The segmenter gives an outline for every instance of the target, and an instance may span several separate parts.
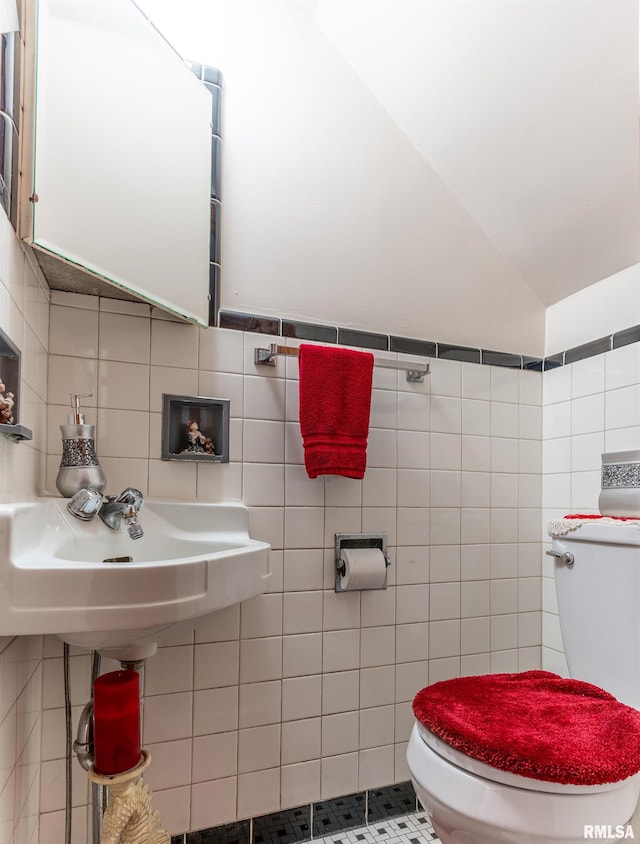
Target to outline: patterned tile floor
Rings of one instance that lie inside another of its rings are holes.
[[[441,844],[434,831],[425,812],[417,812],[411,814],[388,819],[362,827],[334,833],[323,838],[314,838],[312,844],[376,844],[424,844],[428,842],[432,844]]]

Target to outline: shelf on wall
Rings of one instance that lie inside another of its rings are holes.
[[[21,353],[6,334],[0,328],[0,383],[5,384],[5,390],[0,390],[0,396],[4,396],[4,393],[12,393],[14,404],[12,409],[13,423],[0,423],[0,434],[10,438],[15,441],[29,440],[33,439],[32,431],[19,423],[19,410],[20,366]]]
[[[229,462],[229,424],[230,400],[207,397],[163,394],[162,431],[162,460],[173,460],[224,463]],[[191,436],[191,426],[195,423]]]
[[[15,441],[32,440],[33,438],[33,434],[31,430],[23,425],[13,424],[0,424],[0,434],[1,434]]]

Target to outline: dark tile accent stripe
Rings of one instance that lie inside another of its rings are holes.
[[[211,200],[210,219],[210,261],[220,263],[220,255],[221,241],[220,232],[221,210],[221,204],[219,200]]]
[[[556,368],[564,365],[564,352],[561,352],[552,356],[546,357],[543,363],[544,371]]]
[[[416,794],[410,781],[395,785],[368,791],[367,823],[372,824],[384,819],[412,813],[417,810]]]
[[[313,804],[313,837],[323,837],[339,830],[344,830],[365,825],[366,821],[366,799],[365,792],[358,793]]]
[[[522,355],[522,362],[523,360],[522,368],[525,370],[542,372],[543,370],[544,363],[543,359]]]
[[[360,331],[351,329],[338,328],[338,343],[342,345],[361,347],[371,349],[388,350],[389,342],[388,335],[376,333]]]
[[[186,844],[249,844],[251,835],[251,824],[249,820],[243,821],[197,831],[186,833]]]
[[[253,819],[253,844],[293,844],[297,842],[308,841],[311,836],[311,805],[299,808],[281,811]]]
[[[477,363],[481,363],[481,353],[480,349],[463,346],[438,343],[437,346],[438,358],[466,362]]]
[[[389,350],[393,352],[417,355],[421,355],[427,357],[437,357],[437,346],[435,342],[394,336],[390,336],[389,341]]]
[[[380,823],[387,819],[413,813],[419,810],[416,796],[411,782],[406,782],[336,798],[277,812],[247,820],[173,836],[170,844],[293,844],[367,825]]]
[[[210,83],[219,87],[222,87],[223,83],[223,76],[220,70],[211,66],[203,65],[203,73],[202,78],[205,83]]]
[[[222,110],[221,106],[222,94],[222,90],[219,86],[206,82],[204,84],[211,95],[212,101],[212,117],[211,122],[212,134],[219,136],[221,136],[221,128]]]
[[[565,365],[600,354],[611,350],[611,336],[603,337],[582,345],[569,349],[564,352],[564,357]]]
[[[209,303],[208,326],[217,326],[220,297],[220,220],[221,172],[222,143],[221,136],[222,109],[221,105],[223,77],[219,69],[195,62],[185,62],[190,70],[208,90],[211,95],[212,108],[211,123],[212,128],[211,143],[211,184],[210,189],[211,205],[210,252]]]
[[[221,199],[222,165],[222,142],[219,136],[212,134],[211,139],[211,199]]]
[[[221,310],[219,314],[219,327],[265,334],[280,335],[280,320],[276,318],[260,316],[238,312],[234,312]]]
[[[318,342],[333,343],[337,343],[337,328],[330,326],[320,325],[291,321],[282,319],[282,336]]]
[[[636,342],[640,342],[640,325],[616,333],[544,358],[417,339],[310,323],[229,311],[219,311],[219,327],[268,334],[276,334],[319,342],[328,342],[370,349],[396,352],[450,360],[542,372]]]
[[[209,325],[212,326],[216,325],[220,302],[220,266],[217,264],[210,263],[209,270]]]
[[[520,355],[508,353],[492,351],[482,349],[482,363],[490,365],[519,369],[522,368],[522,358]]]
[[[616,332],[613,336],[613,347],[614,349],[637,342],[640,342],[640,325],[637,325],[630,328]]]

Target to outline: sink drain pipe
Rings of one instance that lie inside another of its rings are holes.
[[[88,771],[93,761],[93,734],[92,729],[93,707],[93,694],[80,715],[76,740],[72,743],[72,716],[70,694],[70,672],[69,645],[64,643],[63,655],[66,738],[66,763],[65,844],[71,844],[72,820],[72,756],[76,755],[83,770]],[[107,791],[105,786],[92,782],[92,844],[99,844],[102,832],[102,816],[105,808]],[[100,671],[101,656],[94,650],[92,660],[91,687],[93,691],[93,683]]]
[[[93,732],[94,702],[93,692],[95,679],[99,676],[101,658],[97,651],[93,652],[91,688],[91,697],[80,715],[76,741],[71,744],[72,717],[71,716],[69,647],[64,643],[64,679],[66,735],[66,794],[65,817],[65,844],[71,844],[72,808],[72,751],[77,756],[79,764],[87,773],[92,785],[92,844],[114,844],[122,839],[137,844],[170,844],[170,835],[161,826],[159,813],[152,808],[152,794],[141,775],[151,762],[151,754],[142,748],[140,761],[135,767],[121,773],[112,775],[101,775],[94,770],[94,736]],[[122,668],[143,673],[144,660],[121,661]]]
[[[71,844],[72,820],[72,727],[70,693],[69,662],[69,645],[65,642],[63,646],[63,665],[64,687],[65,718],[66,740],[65,791],[65,844]]]

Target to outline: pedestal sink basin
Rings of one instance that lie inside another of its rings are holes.
[[[219,610],[267,591],[269,579],[269,545],[248,536],[248,510],[240,503],[191,503],[147,500],[139,516],[145,536],[132,541],[123,527],[112,531],[97,517],[86,523],[68,513],[66,499],[42,498],[26,503],[0,505],[0,635],[58,634],[65,642],[100,651],[117,659],[132,660],[145,658],[155,652],[159,635],[176,625],[191,624]]]

